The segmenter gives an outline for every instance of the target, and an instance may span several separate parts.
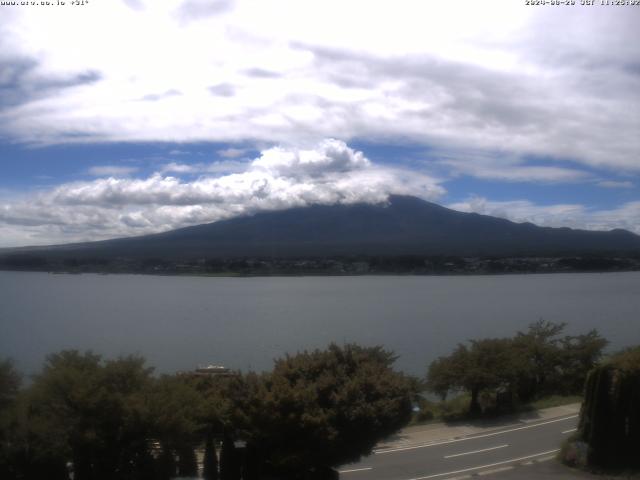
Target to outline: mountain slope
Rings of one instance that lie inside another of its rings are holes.
[[[315,206],[268,212],[175,230],[159,234],[89,243],[29,249],[30,253],[70,257],[182,258],[219,257],[313,257],[347,255],[454,255],[458,256],[515,255],[522,256],[633,253],[640,253],[640,237],[625,230],[613,230],[608,232],[539,227],[529,223],[519,224],[493,217],[459,212],[413,197],[391,196],[386,205],[353,204],[349,205]]]

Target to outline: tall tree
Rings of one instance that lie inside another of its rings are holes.
[[[0,412],[4,411],[13,404],[19,392],[21,384],[21,377],[15,368],[13,362],[8,359],[0,361]]]
[[[427,386],[431,391],[445,397],[448,392],[461,390],[469,392],[471,396],[469,408],[470,414],[476,415],[482,412],[479,400],[480,394],[483,390],[494,390],[500,387],[509,388],[516,375],[514,368],[512,339],[484,339],[482,340],[472,340],[469,347],[460,344],[451,355],[439,358],[431,364],[427,376]]]
[[[261,473],[261,462],[259,450],[256,445],[252,443],[248,443],[245,450],[245,456],[243,469],[242,476],[243,480],[259,480]]]
[[[582,392],[586,378],[590,370],[594,368],[602,357],[603,351],[609,342],[599,335],[598,331],[594,329],[585,334],[574,336],[565,336],[560,341],[562,352],[560,363],[560,373],[558,385],[558,389],[567,394],[574,394]]]
[[[197,459],[193,445],[183,445],[178,448],[178,476],[183,477],[196,477],[198,474],[198,470]]]
[[[15,368],[11,360],[7,359],[0,361],[0,478],[12,478],[17,477],[18,473],[15,465],[19,451],[16,447],[17,440],[16,429],[17,400],[21,383],[21,377]]]
[[[61,447],[59,454],[66,460],[73,461],[75,479],[127,478],[139,469],[135,461],[143,459],[148,447],[148,439],[151,429],[145,406],[146,392],[149,386],[151,370],[144,365],[144,359],[137,357],[125,357],[103,363],[101,357],[90,352],[64,351],[48,357],[43,370],[34,380],[31,390],[29,410],[30,427],[36,437],[45,437],[40,440],[47,443],[49,436],[58,439]]]
[[[159,480],[172,480],[177,474],[177,468],[175,460],[175,456],[174,452],[170,447],[165,444],[161,444],[161,452],[158,458],[158,476],[157,474]]]
[[[557,379],[558,369],[562,361],[562,355],[559,336],[564,330],[566,323],[555,323],[541,319],[531,324],[526,332],[518,332],[514,339],[517,356],[519,360],[519,371],[518,394],[522,400],[529,401],[539,394],[554,388],[554,380]]]
[[[340,346],[333,344],[326,349],[304,352],[278,359],[271,374],[248,379],[249,389],[247,412],[251,415],[247,440],[259,448],[261,456],[272,468],[282,472],[301,472],[324,469],[357,460],[363,455],[369,454],[377,442],[406,425],[411,416],[414,383],[402,374],[391,369],[396,357],[380,347],[363,347],[351,344]]]
[[[204,457],[203,464],[203,476],[204,480],[218,480],[218,462],[214,439],[213,435],[210,431],[206,436]]]
[[[205,422],[203,418],[203,411],[205,403],[205,399],[188,378],[174,375],[164,375],[152,382],[148,391],[145,404],[152,423],[152,434],[154,438],[171,449],[179,450],[198,443],[204,440]]]
[[[220,480],[240,480],[240,460],[239,460],[234,441],[228,433],[225,433],[222,445],[220,461]]]

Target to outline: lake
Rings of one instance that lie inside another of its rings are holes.
[[[570,274],[484,276],[388,276],[233,278],[122,275],[56,275],[44,273],[0,272],[0,357],[12,356],[21,372],[36,373],[46,354],[68,348],[87,349],[113,357],[121,354],[140,353],[161,373],[194,368],[199,364],[217,363],[236,369],[269,370],[273,359],[287,352],[325,346],[330,342],[356,342],[366,345],[381,344],[400,355],[397,367],[411,374],[424,375],[428,362],[440,355],[448,354],[459,342],[474,338],[510,336],[538,319],[567,323],[567,333],[582,333],[596,327],[615,349],[640,343],[640,273]]]

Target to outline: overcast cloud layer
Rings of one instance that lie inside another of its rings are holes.
[[[403,138],[424,144],[489,149],[517,154],[547,155],[586,164],[637,171],[640,167],[640,57],[638,53],[640,8],[525,8],[518,2],[498,0],[490,2],[381,2],[366,0],[308,2],[260,0],[113,1],[77,8],[4,8],[0,36],[3,94],[1,102],[0,129],[12,138],[32,142],[150,140],[258,140],[293,144],[323,138]]]
[[[247,160],[245,148],[231,147],[220,153],[224,161],[181,162],[179,151],[150,177],[131,165],[92,165],[83,171],[94,179],[78,183],[64,183],[37,193],[0,193],[0,245],[51,243],[148,233],[257,211],[318,203],[384,201],[388,193],[407,193],[442,201],[448,179],[464,176],[491,182],[524,182],[555,185],[587,183],[602,190],[634,190],[640,168],[640,7],[528,6],[512,0],[437,2],[425,1],[329,0],[301,2],[297,0],[103,0],[81,7],[0,7],[0,142],[43,148],[51,144],[149,142],[205,142],[248,145],[263,152],[258,158]],[[454,201],[452,207],[543,224],[596,228],[623,227],[640,233],[640,203],[632,200],[607,211],[583,204],[539,205],[524,197],[498,201],[472,196],[466,201]],[[427,166],[419,170],[375,164],[348,146],[353,141],[419,145],[432,152]]]

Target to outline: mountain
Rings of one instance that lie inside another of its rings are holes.
[[[368,255],[534,256],[597,254],[640,254],[640,236],[624,230],[596,231],[541,227],[528,223],[516,223],[503,219],[471,213],[458,212],[414,197],[404,196],[391,196],[386,204],[320,205],[259,213],[152,235],[78,244],[22,249],[22,253],[58,258],[113,258],[118,257],[134,259],[159,258],[170,260],[203,258],[256,257],[287,258]]]

